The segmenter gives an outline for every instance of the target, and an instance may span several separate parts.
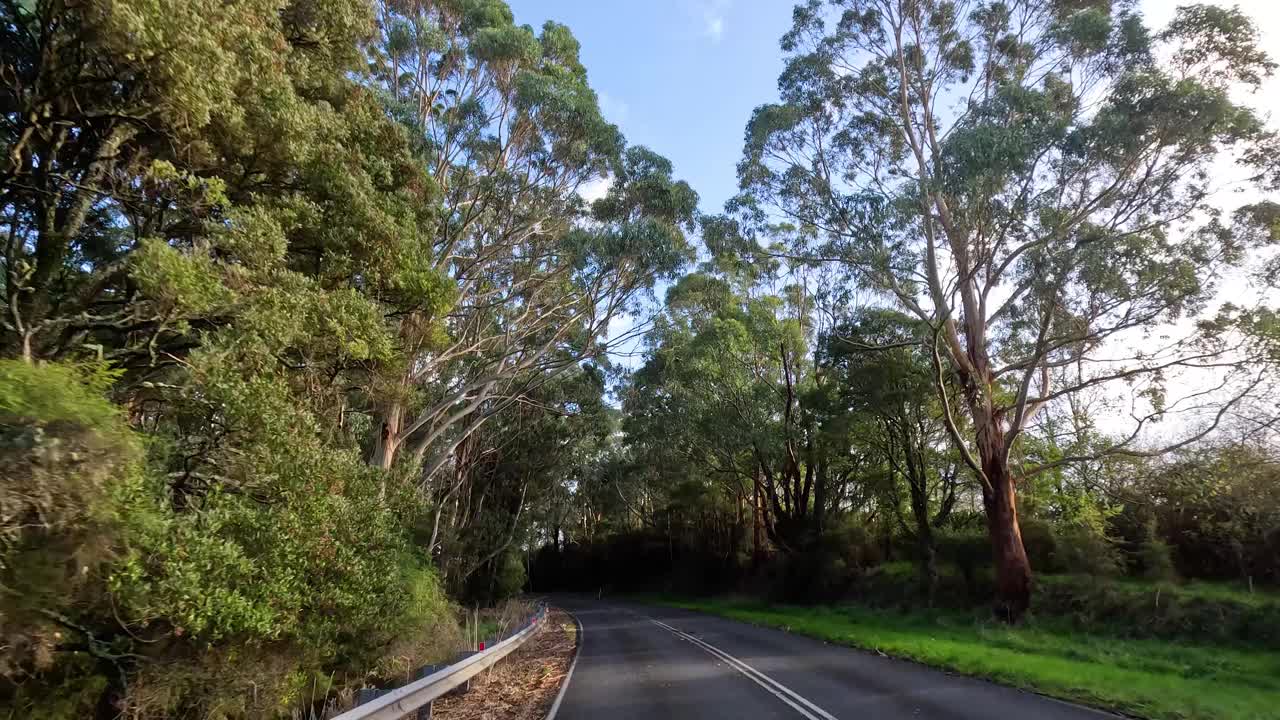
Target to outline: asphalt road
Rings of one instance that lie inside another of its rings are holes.
[[[584,626],[580,654],[555,720],[803,719],[808,720],[976,720],[981,718],[1063,720],[1116,720],[1116,716],[1045,698],[1041,696],[791,634],[688,611],[561,596],[554,601],[572,612]]]

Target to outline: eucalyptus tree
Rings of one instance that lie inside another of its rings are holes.
[[[760,278],[734,279],[699,273],[683,277],[668,293],[666,311],[650,334],[646,364],[634,374],[623,398],[628,446],[647,451],[646,457],[665,458],[661,464],[714,479],[741,504],[751,495],[751,506],[769,541],[786,554],[811,551],[824,530],[824,522],[842,502],[840,490],[860,469],[850,450],[850,433],[833,431],[835,412],[820,400],[822,379],[814,372],[812,321],[805,309],[804,290],[786,287],[786,296],[771,293]]]
[[[942,424],[930,358],[927,326],[917,319],[892,310],[866,308],[838,325],[825,336],[819,366],[835,377],[829,378],[837,399],[852,416],[868,418],[856,441],[887,467],[886,506],[904,532],[918,543],[922,584],[932,605],[938,580],[935,532],[949,517],[962,485]],[[912,521],[909,525],[902,516],[899,485],[906,486]]]
[[[496,575],[531,544],[534,524],[541,514],[556,513],[570,482],[608,440],[613,427],[604,398],[604,377],[600,367],[578,367],[537,388],[466,439],[457,452],[457,475],[463,482],[450,493],[435,498],[428,549],[439,549],[440,566],[451,589],[459,596],[492,598]]]
[[[375,437],[370,462],[389,469],[402,449],[423,462],[425,479],[447,464],[458,445],[530,382],[544,381],[606,351],[604,337],[611,322],[629,309],[657,277],[674,273],[688,255],[682,228],[691,224],[697,197],[687,185],[672,179],[668,161],[640,147],[626,150],[618,129],[603,118],[578,56],[578,43],[566,27],[549,21],[539,32],[517,24],[503,0],[387,0],[379,4],[379,42],[370,52],[370,66],[391,112],[409,130],[421,162],[439,197],[418,251],[447,282],[450,308],[433,318],[434,306],[398,317],[398,334],[408,360],[397,372],[394,397],[374,409]],[[607,197],[588,208],[580,195],[587,183],[613,180]]]
[[[811,231],[780,252],[841,263],[860,281],[930,326],[939,387],[951,376],[962,390],[960,403],[939,392],[949,435],[981,485],[998,576],[997,611],[1016,619],[1030,603],[1031,573],[1018,522],[1016,473],[1010,469],[1010,451],[1042,408],[1087,390],[1138,384],[1131,431],[1091,449],[1086,455],[1157,452],[1146,440],[1148,426],[1180,410],[1192,411],[1184,443],[1202,436],[1261,381],[1253,355],[1234,351],[1230,339],[1171,330],[1174,340],[1158,336],[1154,328],[1196,315],[1212,297],[1224,265],[1240,260],[1247,235],[1209,202],[1221,179],[1213,163],[1229,152],[1247,162],[1269,163],[1275,138],[1232,90],[1255,88],[1273,70],[1251,21],[1238,10],[1200,5],[1181,7],[1167,29],[1150,31],[1132,2],[1121,0],[830,0],[810,0],[796,7],[793,27],[781,40],[788,57],[779,81],[781,100],[754,111],[739,172],[743,192],[730,206],[741,226],[720,238],[752,253],[772,252],[750,241],[757,226],[781,216]],[[1218,374],[1208,384],[1222,387],[1219,401],[1199,392],[1170,397],[1165,382],[1198,370]]]

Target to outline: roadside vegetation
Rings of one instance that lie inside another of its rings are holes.
[[[526,576],[521,549],[544,507],[564,492],[579,454],[608,435],[604,331],[686,262],[697,197],[657,152],[633,146],[602,115],[568,27],[519,25],[502,0],[88,0],[20,0],[0,5],[0,462],[0,718],[30,719],[269,718],[300,716],[363,685],[392,683],[463,648],[468,611],[519,592]],[[613,183],[595,204],[578,192],[607,178]]]
[[[737,594],[772,603],[731,606],[765,620],[819,604],[814,631],[867,639],[927,660],[1155,714],[1194,694],[1209,715],[1219,694],[1199,670],[1242,690],[1220,717],[1250,717],[1277,642],[1274,594],[1280,582],[1280,323],[1273,303],[1280,271],[1280,140],[1250,96],[1275,69],[1249,16],[1218,5],[1186,5],[1158,28],[1121,0],[806,0],[782,34],[779,96],[747,118],[737,196],[712,215],[665,156],[629,142],[603,114],[568,26],[524,26],[501,0],[0,0],[0,633],[0,718],[278,718],[302,715],[368,684],[388,684],[452,653],[499,616],[475,612],[527,589]],[[925,627],[951,644],[920,643]]]
[[[1274,643],[1250,643],[1247,637],[1231,643],[1206,644],[1192,639],[1144,639],[1123,625],[1105,623],[1093,626],[1042,613],[1017,626],[992,621],[988,614],[951,610],[912,610],[878,609],[855,605],[800,607],[739,600],[677,600],[664,597],[663,604],[706,612],[750,623],[781,628],[827,641],[873,651],[1090,705],[1149,718],[1203,720],[1226,718],[1261,720],[1280,716],[1274,701],[1280,691],[1280,655]],[[1280,598],[1270,597],[1272,620],[1280,613]]]

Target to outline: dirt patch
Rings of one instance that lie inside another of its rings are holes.
[[[567,613],[554,608],[549,611],[544,626],[520,648],[472,680],[470,689],[466,694],[438,699],[433,705],[432,720],[542,720],[553,703],[571,663],[577,640],[576,624]]]

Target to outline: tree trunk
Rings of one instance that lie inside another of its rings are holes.
[[[403,426],[404,412],[403,406],[396,402],[389,405],[381,415],[381,423],[377,439],[372,450],[369,463],[373,466],[388,471],[393,466],[397,451],[402,443],[400,435]]]
[[[753,572],[759,569],[763,559],[762,538],[762,529],[760,480],[757,478],[753,485],[753,506],[752,510],[753,534],[752,567]]]
[[[932,533],[927,530],[921,536],[920,542],[922,578],[929,608],[933,608],[936,601],[938,582],[937,555]]]
[[[995,613],[1006,622],[1018,622],[1029,607],[1031,590],[1031,569],[1022,539],[1017,513],[1015,481],[1010,472],[1002,443],[1002,435],[998,425],[979,436],[979,449],[984,472],[990,484],[990,488],[984,488],[984,503],[996,574]]]
[[[923,468],[913,463],[908,464],[914,476],[909,479],[912,511],[916,526],[916,532],[920,555],[921,583],[927,597],[928,607],[932,608],[935,604],[938,576],[935,541],[928,509],[927,480],[914,472],[923,472]]]

